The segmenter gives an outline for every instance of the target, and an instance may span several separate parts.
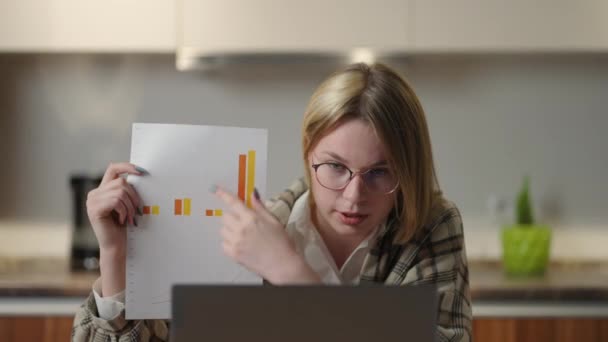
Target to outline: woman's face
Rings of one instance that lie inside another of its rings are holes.
[[[308,157],[309,167],[314,164],[329,163],[325,170],[335,173],[348,172],[343,166],[354,172],[372,170],[365,177],[357,175],[341,190],[330,190],[319,183],[319,179],[326,179],[321,177],[321,169],[318,168],[319,178],[315,176],[315,171],[311,170],[312,174],[311,185],[316,206],[315,218],[322,227],[331,229],[339,235],[358,237],[367,236],[386,219],[394,204],[395,193],[387,194],[376,191],[364,180],[390,172],[383,145],[370,125],[359,119],[352,119],[345,122],[320,140]]]

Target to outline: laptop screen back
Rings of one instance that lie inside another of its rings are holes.
[[[218,341],[237,342],[262,341],[267,342],[302,341],[394,341],[398,340],[433,341],[434,337],[437,307],[436,289],[433,285],[395,287],[387,286],[240,286],[178,285],[173,288],[172,308],[171,341],[176,342],[201,341]]]

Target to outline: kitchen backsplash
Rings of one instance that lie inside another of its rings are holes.
[[[0,259],[4,257],[20,258],[41,257],[56,257],[63,258],[69,256],[71,239],[71,227],[69,223],[29,222],[20,221],[16,222],[2,221],[0,225]],[[578,261],[608,261],[608,234],[603,226],[573,226],[558,229],[554,232],[550,254],[552,260],[573,262]],[[465,241],[468,258],[472,260],[499,260],[501,256],[501,250],[498,229],[485,222],[465,219]]]
[[[210,72],[176,72],[172,55],[126,55],[0,54],[0,222],[0,251],[12,250],[7,238],[30,239],[20,233],[30,227],[39,237],[55,233],[53,253],[59,253],[69,227],[71,205],[68,178],[73,173],[99,174],[109,162],[129,159],[131,122],[164,122],[259,127],[269,128],[268,195],[278,192],[302,172],[299,137],[302,114],[313,89],[333,69],[329,66],[296,68],[256,68]],[[587,258],[608,258],[608,199],[608,158],[605,149],[608,144],[608,112],[606,108],[608,89],[608,55],[493,55],[489,56],[416,56],[395,65],[409,80],[420,97],[427,114],[440,183],[447,197],[458,205],[464,218],[469,256],[494,257],[499,256],[498,227],[512,218],[510,211],[493,216],[490,197],[512,201],[525,173],[531,175],[531,190],[538,219],[556,228],[553,255]]]

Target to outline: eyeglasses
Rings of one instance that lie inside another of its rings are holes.
[[[315,172],[317,181],[324,187],[333,190],[341,190],[345,188],[356,175],[360,175],[365,184],[370,192],[381,194],[389,194],[395,191],[398,186],[398,180],[390,170],[383,168],[374,168],[366,170],[362,172],[354,172],[344,165],[340,163],[332,162],[325,162],[311,165]]]

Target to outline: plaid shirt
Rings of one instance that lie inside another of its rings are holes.
[[[437,341],[471,341],[472,314],[468,278],[468,269],[464,244],[463,227],[459,211],[452,203],[441,198],[433,208],[429,221],[414,239],[405,244],[394,243],[397,226],[394,220],[390,220],[383,228],[363,264],[360,284],[379,283],[389,285],[399,285],[436,284],[438,291],[438,315],[436,335]],[[124,310],[113,320],[104,320],[99,317],[92,292],[76,314],[72,334],[72,341],[127,341],[131,342],[150,341],[168,341],[170,321],[160,320],[126,320]],[[283,225],[287,224],[294,202],[308,189],[304,179],[299,179],[281,194],[266,202],[266,206]],[[201,336],[205,336],[202,329]],[[407,338],[406,331],[403,338]]]

